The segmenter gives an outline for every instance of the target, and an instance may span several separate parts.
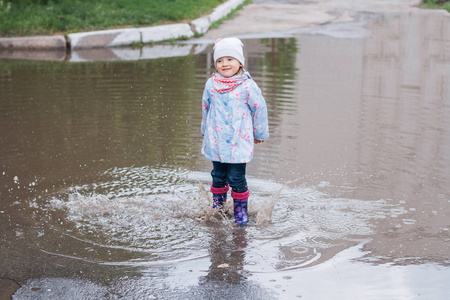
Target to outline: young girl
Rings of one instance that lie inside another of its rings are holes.
[[[252,160],[253,156],[254,145],[262,142],[269,137],[269,130],[266,104],[259,88],[248,72],[243,68],[245,61],[242,42],[236,38],[225,38],[216,40],[214,48],[214,62],[217,70],[206,83],[202,101],[202,117],[201,132],[203,136],[202,154],[213,163],[211,192],[213,193],[213,208],[221,208],[226,200],[230,185],[232,189],[231,195],[234,201],[234,208],[235,222],[241,226],[246,226],[248,222],[247,204],[249,195],[246,178],[246,164]]]

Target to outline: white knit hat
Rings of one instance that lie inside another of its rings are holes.
[[[231,38],[226,38],[222,39],[220,38],[216,40],[214,48],[214,64],[216,65],[217,60],[222,57],[229,56],[227,57],[232,57],[236,59],[244,66],[245,60],[243,53],[243,44],[240,39],[234,37]]]

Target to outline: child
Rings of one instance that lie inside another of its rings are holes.
[[[213,193],[213,208],[223,208],[230,185],[232,189],[231,195],[234,201],[234,208],[235,222],[241,226],[246,226],[248,222],[247,204],[249,195],[245,174],[246,170],[246,164],[252,160],[253,156],[254,145],[262,142],[269,137],[269,130],[266,104],[259,88],[248,72],[243,68],[245,61],[242,42],[236,38],[225,38],[216,40],[214,48],[214,60],[217,71],[213,73],[206,83],[202,101],[202,117],[201,132],[203,136],[202,154],[213,163],[211,192]]]

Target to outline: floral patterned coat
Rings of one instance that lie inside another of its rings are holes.
[[[211,78],[206,82],[202,100],[202,114],[201,133],[204,135],[202,147],[202,153],[207,159],[224,163],[246,163],[251,161],[253,157],[254,145],[254,139],[263,140],[269,138],[269,131],[267,111],[267,106],[259,88],[248,72],[246,72],[248,79],[231,91],[223,93],[219,93],[213,86],[213,79]]]

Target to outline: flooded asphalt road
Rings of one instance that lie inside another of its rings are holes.
[[[442,14],[399,13],[367,15],[356,22],[320,26],[306,33],[294,33],[282,38],[256,38],[244,40],[248,69],[263,91],[269,108],[271,138],[257,148],[254,161],[248,165],[251,216],[248,228],[234,228],[231,215],[214,215],[210,210],[210,163],[201,156],[200,99],[204,84],[213,70],[211,45],[198,55],[148,60],[81,63],[2,60],[0,64],[0,233],[1,262],[0,273],[2,294],[17,289],[12,299],[445,299],[450,297],[447,284],[450,279],[450,217],[450,48],[449,17]]]

